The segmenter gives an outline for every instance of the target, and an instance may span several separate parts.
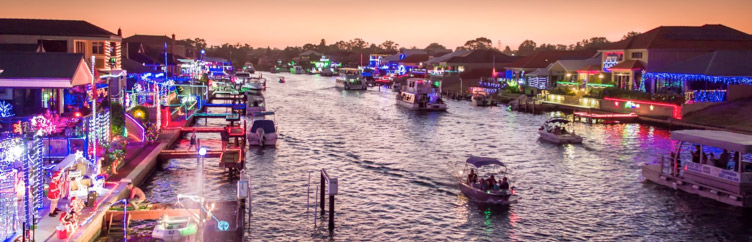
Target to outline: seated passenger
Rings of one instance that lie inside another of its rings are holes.
[[[471,169],[470,175],[469,173],[468,175],[467,182],[468,184],[472,184],[476,182],[477,180],[477,174],[475,174],[474,169]]]
[[[503,177],[501,182],[500,183],[499,188],[502,190],[507,190],[509,189],[509,185],[508,181],[506,177]]]
[[[695,149],[696,149],[695,151],[691,151],[692,158],[692,162],[696,163],[700,163],[701,161],[700,156],[701,158],[701,153],[700,149],[701,149],[699,145],[696,145]]]

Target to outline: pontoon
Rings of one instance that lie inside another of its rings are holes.
[[[263,146],[268,145],[275,146],[277,139],[277,133],[276,135],[277,126],[275,121],[276,117],[274,112],[257,112],[252,114],[252,125],[250,131],[248,135],[248,141],[249,145],[254,146]],[[273,116],[272,120],[265,119],[266,116]]]
[[[346,90],[367,90],[367,85],[364,81],[361,75],[359,70],[354,68],[339,68],[339,75],[336,79],[335,87]]]
[[[509,206],[515,194],[514,187],[509,186],[511,182],[508,178],[505,188],[501,184],[503,178],[507,177],[507,167],[497,159],[485,157],[471,157],[466,160],[465,168],[455,174],[461,191],[468,199],[477,203],[490,204],[502,206]],[[470,176],[471,169],[470,165],[476,168],[475,177]],[[487,182],[492,175],[496,183],[491,184]]]
[[[671,132],[671,138],[680,142],[668,158],[662,156],[659,161],[652,164],[646,164],[642,166],[642,176],[648,180],[658,184],[718,201],[735,206],[744,207],[752,207],[752,161],[749,156],[752,151],[752,136],[724,131],[700,130],[680,130]]]
[[[414,110],[427,111],[447,111],[447,106],[441,98],[441,81],[435,81],[419,78],[408,78],[405,86],[401,86],[401,90],[396,97],[398,105]]]
[[[582,143],[583,139],[582,137],[575,134],[573,130],[570,126],[570,121],[564,118],[555,117],[548,120],[540,127],[538,131],[541,139],[558,144],[573,143]]]

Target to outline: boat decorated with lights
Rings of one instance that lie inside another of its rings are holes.
[[[277,139],[277,126],[275,121],[276,117],[274,112],[257,112],[252,114],[252,125],[250,131],[248,135],[248,141],[249,145],[254,146],[264,146],[268,145],[275,146]],[[266,119],[269,115],[273,119]]]
[[[339,68],[339,75],[336,79],[335,87],[340,89],[347,90],[367,90],[367,83],[363,79],[361,75],[360,70],[353,68]]]
[[[752,207],[752,160],[749,156],[752,152],[752,135],[748,135],[724,131],[704,130],[677,130],[671,132],[671,139],[679,142],[669,156],[661,156],[658,161],[642,165],[642,175],[645,179],[654,183],[707,198],[738,207]]]
[[[559,117],[553,117],[548,120],[539,128],[538,132],[542,140],[558,144],[575,143],[582,143],[583,139],[581,136],[575,134],[571,126],[571,122],[565,118]]]
[[[470,200],[477,203],[504,206],[509,206],[514,200],[515,192],[513,186],[510,186],[511,180],[508,178],[507,166],[497,159],[486,157],[478,157],[472,156],[466,160],[464,168],[455,173],[459,187],[464,196]]]
[[[447,106],[441,98],[441,81],[434,81],[422,78],[408,78],[406,84],[401,86],[401,91],[396,95],[397,104],[412,110],[429,111],[447,111]]]
[[[488,96],[488,95],[483,89],[479,88],[478,89],[474,89],[472,94],[471,101],[472,106],[484,107],[487,106],[495,106],[497,105],[495,101],[491,100]]]

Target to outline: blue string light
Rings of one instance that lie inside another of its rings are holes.
[[[698,74],[691,74],[669,73],[649,73],[651,72],[643,74],[645,78],[651,78],[665,80],[674,80],[697,81],[706,81],[715,83],[732,84],[737,84],[752,85],[752,76],[713,76]]]

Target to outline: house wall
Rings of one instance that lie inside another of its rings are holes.
[[[727,101],[733,101],[741,99],[748,98],[752,97],[752,85],[729,85],[727,92]]]
[[[633,112],[641,116],[657,117],[664,118],[669,118],[673,117],[674,108],[670,107],[653,105],[653,110],[649,110],[651,105],[647,104],[640,104],[640,107],[635,108],[631,108],[625,107],[625,102],[617,102],[609,100],[601,100],[600,105],[600,109],[602,110],[619,113],[631,113]]]
[[[94,55],[96,60],[96,68],[108,70],[111,68],[106,64],[106,60],[111,57],[107,50],[110,42],[116,42],[116,55],[114,57],[116,62],[115,69],[121,69],[121,55],[118,53],[121,48],[122,39],[118,37],[107,38],[95,37],[65,36],[50,36],[28,35],[0,35],[0,44],[37,44],[39,40],[62,40],[67,42],[67,53],[80,53],[84,54],[86,61],[90,64],[92,55]],[[104,52],[103,54],[93,54],[93,42],[100,42],[105,43]],[[84,43],[83,52],[76,49],[76,43]]]

